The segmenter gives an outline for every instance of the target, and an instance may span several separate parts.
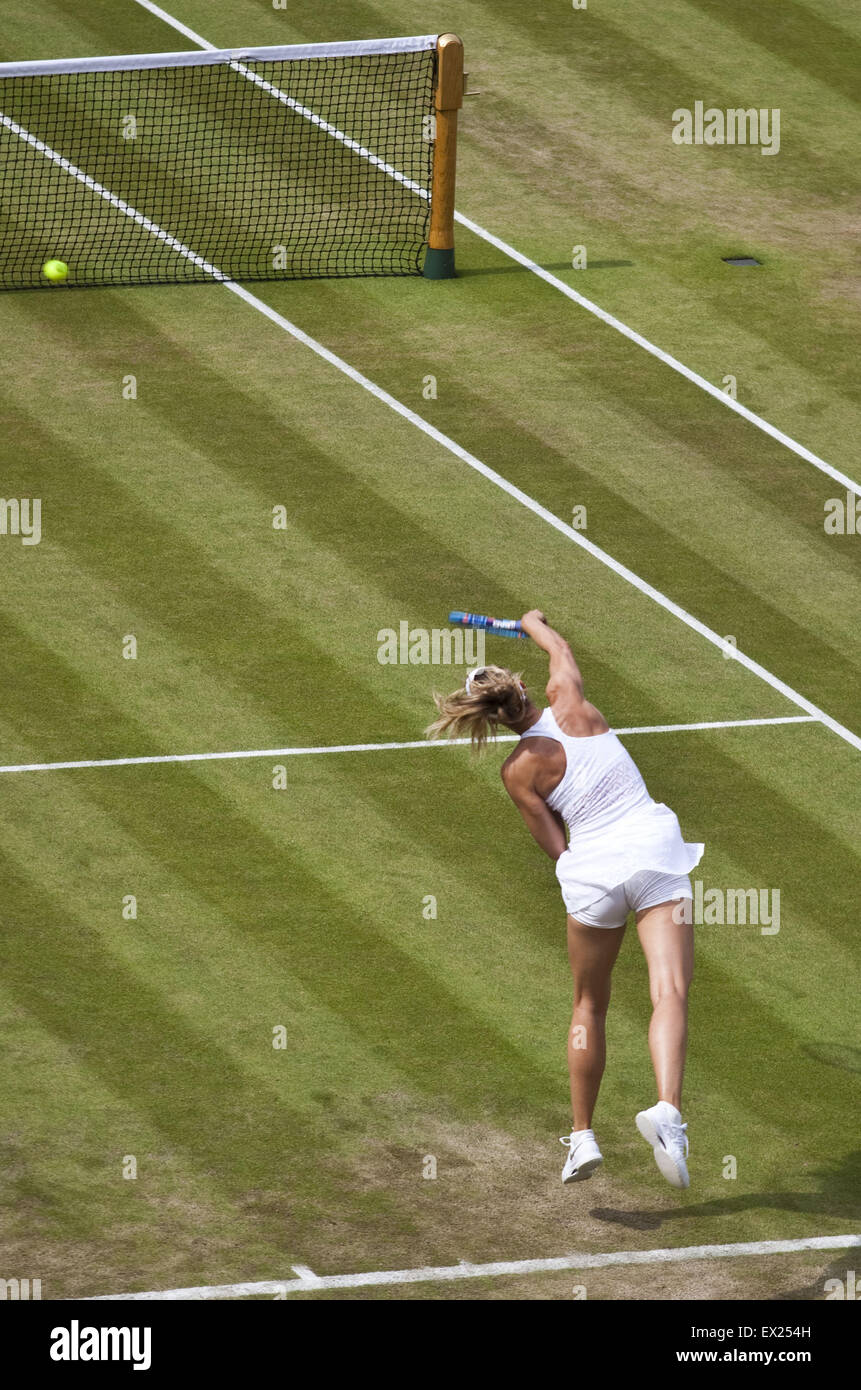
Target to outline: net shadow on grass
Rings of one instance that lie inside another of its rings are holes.
[[[462,278],[519,272],[522,273],[531,272],[530,268],[516,263],[509,265],[458,269],[456,278]],[[608,259],[590,261],[581,269],[585,271],[601,269],[631,267],[636,263],[629,260],[620,260]],[[575,269],[569,261],[543,264],[540,268],[550,272],[565,271]]]

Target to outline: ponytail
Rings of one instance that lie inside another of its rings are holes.
[[[434,693],[433,698],[440,715],[426,730],[427,736],[433,739],[441,737],[453,738],[470,737],[473,752],[482,752],[489,737],[495,736],[500,724],[507,727],[515,723],[522,717],[527,706],[527,699],[519,674],[496,666],[477,667],[467,678],[467,686],[444,696]]]

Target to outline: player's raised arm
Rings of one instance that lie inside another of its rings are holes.
[[[610,727],[599,711],[585,699],[582,674],[567,640],[548,624],[542,612],[536,609],[525,614],[521,620],[522,628],[536,644],[548,653],[550,670],[546,693],[549,704],[564,730],[571,734],[583,736],[606,731]]]
[[[547,690],[548,698],[552,700],[551,687],[558,695],[569,691],[583,699],[583,678],[567,640],[548,624],[544,614],[536,609],[525,614],[521,620],[522,628],[536,644],[548,653],[550,660],[550,674]]]

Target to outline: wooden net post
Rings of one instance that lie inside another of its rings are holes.
[[[450,278],[455,275],[454,252],[454,221],[458,111],[463,103],[463,69],[464,55],[462,39],[449,32],[439,37],[437,45],[438,65],[434,101],[436,125],[431,196],[429,243],[424,264],[424,275],[428,278]]]

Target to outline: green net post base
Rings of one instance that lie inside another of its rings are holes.
[[[423,271],[424,278],[433,279],[446,279],[455,277],[454,248],[445,249],[429,247],[426,253]]]

